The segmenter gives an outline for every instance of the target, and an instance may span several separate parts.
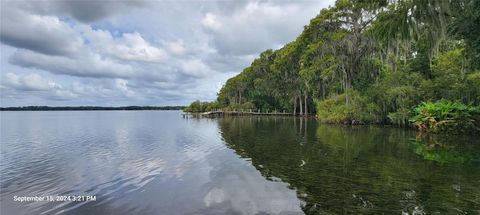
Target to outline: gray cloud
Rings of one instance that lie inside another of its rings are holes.
[[[63,11],[71,15],[76,19],[82,22],[86,22],[87,23],[97,21],[101,19],[111,15],[114,13],[120,13],[125,12],[132,8],[137,7],[142,7],[146,6],[147,1],[137,0],[120,0],[122,1],[108,0],[99,1],[93,0],[72,0],[68,1],[60,1],[58,10]]]
[[[83,42],[80,36],[65,23],[60,21],[58,17],[50,16],[41,16],[30,14],[26,14],[14,8],[6,9],[4,5],[2,8],[2,18],[0,32],[0,40],[1,42],[15,47],[27,49],[45,54],[54,55],[64,55],[69,56],[74,54],[81,47]]]
[[[207,55],[206,62],[210,67],[216,71],[218,71],[226,73],[233,73],[231,72],[237,73],[243,70],[246,66],[251,64],[252,62],[257,56],[252,54],[253,55],[231,55],[225,54],[221,55],[217,53],[215,53]]]
[[[148,5],[149,1],[145,0],[103,0],[101,1],[93,0],[37,0],[33,1],[29,0],[5,0],[7,6],[19,8],[33,14],[44,15],[69,16],[83,23],[89,23],[101,20],[115,14],[119,14],[128,12],[135,8],[142,8]]]
[[[306,25],[310,19],[320,11],[319,2],[311,1],[251,1],[239,8],[235,8],[233,12],[227,13],[221,10],[206,13],[202,20],[202,27],[210,34],[215,47],[220,54],[241,55],[245,55],[256,54],[268,48],[278,48],[286,42],[296,37],[303,29],[303,25]],[[309,16],[303,16],[299,14],[309,14]],[[323,6],[327,6],[326,2]]]

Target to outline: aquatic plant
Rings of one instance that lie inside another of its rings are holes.
[[[414,116],[410,121],[422,132],[444,133],[448,134],[469,133],[479,133],[480,131],[479,125],[480,121],[480,109],[478,106],[466,105],[462,103],[449,101],[442,99],[436,102],[423,102],[414,109]]]

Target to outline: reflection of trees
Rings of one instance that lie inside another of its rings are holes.
[[[466,136],[448,136],[429,134],[418,134],[413,144],[415,149],[415,153],[421,155],[424,159],[429,160],[435,161],[442,164],[451,163],[455,163],[476,162],[480,161],[480,142],[474,138]]]
[[[374,213],[397,214],[403,211],[411,213],[415,210],[430,213],[453,213],[456,208],[463,211],[472,213],[480,208],[480,181],[480,169],[474,165],[440,166],[419,158],[411,149],[410,139],[414,137],[411,131],[407,130],[372,127],[344,127],[319,125],[314,121],[302,121],[291,118],[227,118],[219,120],[221,132],[226,144],[244,158],[251,158],[253,164],[266,179],[278,178],[290,184],[291,188],[297,189],[297,196],[305,201],[304,212],[308,214],[343,214]]]

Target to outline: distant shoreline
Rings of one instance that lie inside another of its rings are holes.
[[[186,106],[125,106],[113,107],[91,106],[58,106],[54,107],[50,106],[23,106],[21,107],[0,107],[0,111],[95,111],[100,110],[104,111],[127,110],[183,110]]]

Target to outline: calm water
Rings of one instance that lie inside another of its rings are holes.
[[[184,119],[179,111],[119,111],[61,112],[1,112],[0,164],[1,180],[0,198],[1,214],[225,214],[420,214],[480,214],[480,139],[471,137],[456,137],[450,140],[434,137],[417,138],[414,132],[402,129],[370,127],[348,127],[321,125],[314,121],[289,118],[245,117],[214,119]],[[48,196],[95,196],[97,201],[19,202],[14,200],[14,196]]]

